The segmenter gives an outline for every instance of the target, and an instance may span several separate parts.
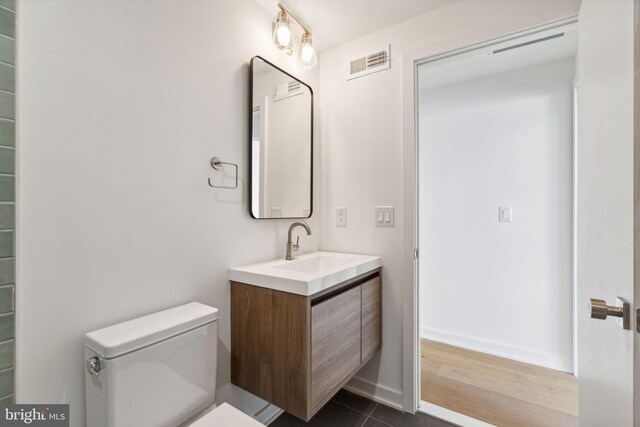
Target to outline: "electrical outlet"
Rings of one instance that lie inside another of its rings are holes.
[[[375,227],[394,227],[395,221],[394,206],[380,206],[375,208]]]
[[[347,208],[343,207],[339,208],[336,208],[336,226],[339,227],[346,227],[347,225]]]

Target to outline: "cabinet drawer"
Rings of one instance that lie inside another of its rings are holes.
[[[381,284],[380,277],[378,276],[362,284],[362,362],[364,363],[380,349],[381,345]]]
[[[325,300],[311,307],[311,409],[315,406],[361,363],[361,285]]]

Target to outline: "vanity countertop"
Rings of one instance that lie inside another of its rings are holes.
[[[320,251],[298,256],[290,261],[279,259],[241,267],[229,268],[229,280],[306,296],[310,296],[345,281],[374,270],[382,266],[382,258],[377,256],[341,253]]]

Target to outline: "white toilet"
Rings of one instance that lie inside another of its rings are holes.
[[[88,333],[85,337],[85,371],[87,418],[88,427],[165,427],[188,426],[207,427],[218,426],[255,427],[264,425],[226,403],[215,408],[218,316],[218,309],[194,302]]]

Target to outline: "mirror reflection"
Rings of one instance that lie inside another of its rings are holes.
[[[309,218],[312,212],[312,138],[313,94],[310,87],[257,55],[251,60],[252,98],[250,158],[251,162],[251,179],[250,210],[252,217],[257,219],[276,218]]]

